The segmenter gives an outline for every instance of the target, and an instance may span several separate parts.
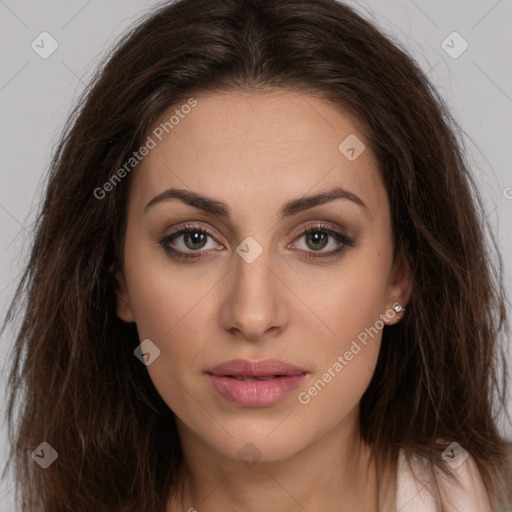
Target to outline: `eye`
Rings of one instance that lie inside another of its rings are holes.
[[[301,248],[305,253],[302,257],[306,259],[331,257],[339,254],[347,247],[354,247],[354,241],[342,232],[328,227],[322,223],[308,228],[302,232],[299,241],[304,237],[304,243],[305,249]],[[291,244],[296,246],[299,243],[296,241]],[[331,250],[323,250],[330,246]]]
[[[172,234],[165,237],[159,242],[168,255],[178,260],[187,260],[200,258],[204,256],[204,251],[196,255],[188,253],[187,251],[197,252],[206,248],[209,237],[213,238],[213,234],[204,228],[193,225],[186,225],[184,228],[176,231]],[[217,244],[212,245],[216,248],[221,248],[224,246]]]
[[[198,260],[213,251],[224,248],[220,244],[212,243],[208,251],[208,238],[214,238],[213,233],[202,227],[194,225],[187,225],[164,238],[158,242],[168,255],[174,259],[187,261],[192,259]],[[332,257],[342,252],[346,247],[354,247],[354,241],[341,231],[330,228],[323,224],[318,224],[300,232],[298,238],[287,247],[293,249],[301,239],[305,238],[305,247],[299,248],[304,259]],[[327,252],[323,250],[331,245],[335,247]]]

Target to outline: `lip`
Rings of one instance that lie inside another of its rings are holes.
[[[308,372],[303,369],[276,359],[267,359],[259,361],[252,361],[241,359],[236,359],[218,365],[206,372],[210,379],[215,390],[224,398],[229,401],[245,407],[263,407],[273,405],[281,400],[299,385]]]
[[[243,359],[236,359],[219,364],[206,372],[218,376],[224,375],[248,377],[267,377],[277,375],[291,376],[306,373],[306,370],[276,359],[267,359],[256,361],[251,361]]]

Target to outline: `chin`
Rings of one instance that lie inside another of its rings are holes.
[[[229,437],[219,444],[214,441],[211,445],[212,447],[227,457],[247,463],[248,467],[256,462],[279,462],[290,458],[308,446],[303,436],[296,431],[291,435],[273,433],[268,436],[269,429],[261,430],[258,434],[253,432],[245,434],[241,432],[237,433],[233,432],[234,438]]]

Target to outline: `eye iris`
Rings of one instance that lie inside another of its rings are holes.
[[[311,248],[316,249],[321,249],[325,247],[327,243],[327,234],[318,231],[310,233],[306,234],[306,238],[307,242],[311,240],[314,244],[320,244],[320,247],[316,246]]]
[[[206,240],[207,236],[206,234],[198,231],[189,231],[184,234],[185,243],[189,249],[199,249],[203,247]],[[192,239],[192,246],[187,242]],[[201,244],[202,241],[204,243],[198,247],[197,244]]]

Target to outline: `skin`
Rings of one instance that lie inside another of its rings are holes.
[[[321,98],[290,91],[263,92],[218,92],[196,96],[197,104],[142,161],[130,189],[123,265],[117,272],[117,315],[126,322],[136,322],[141,341],[148,338],[160,349],[160,356],[146,368],[158,392],[175,414],[185,458],[183,499],[169,494],[167,511],[195,509],[199,512],[226,510],[283,512],[300,510],[377,511],[377,482],[371,452],[359,436],[359,402],[373,375],[380,347],[381,331],[307,404],[299,403],[298,394],[307,390],[348,350],[359,334],[388,312],[397,301],[405,307],[411,293],[411,278],[406,266],[394,259],[389,202],[373,155],[368,148],[351,162],[337,148],[350,133],[365,141],[356,119]],[[299,388],[273,406],[250,408],[227,402],[212,386],[205,371],[222,362],[237,358],[255,359],[276,358],[308,370]],[[231,219],[222,218],[172,199],[143,210],[150,200],[170,187],[194,191],[226,203],[231,211]],[[158,242],[186,221],[211,230],[215,234],[195,250],[194,240],[181,236],[174,241],[175,248],[190,253],[210,253],[204,258],[188,262],[173,260]],[[279,220],[278,213],[284,202],[330,189],[338,185],[358,196],[368,208],[340,198]],[[326,254],[340,246],[332,236],[325,247],[299,232],[319,222],[345,231],[355,241],[337,256],[305,260],[300,254]],[[237,254],[236,247],[249,235],[262,247],[262,254],[250,264]],[[248,466],[236,453],[249,442],[257,448],[256,464]],[[388,326],[401,320],[401,315],[395,314],[384,321]],[[175,107],[161,118],[168,119]]]

